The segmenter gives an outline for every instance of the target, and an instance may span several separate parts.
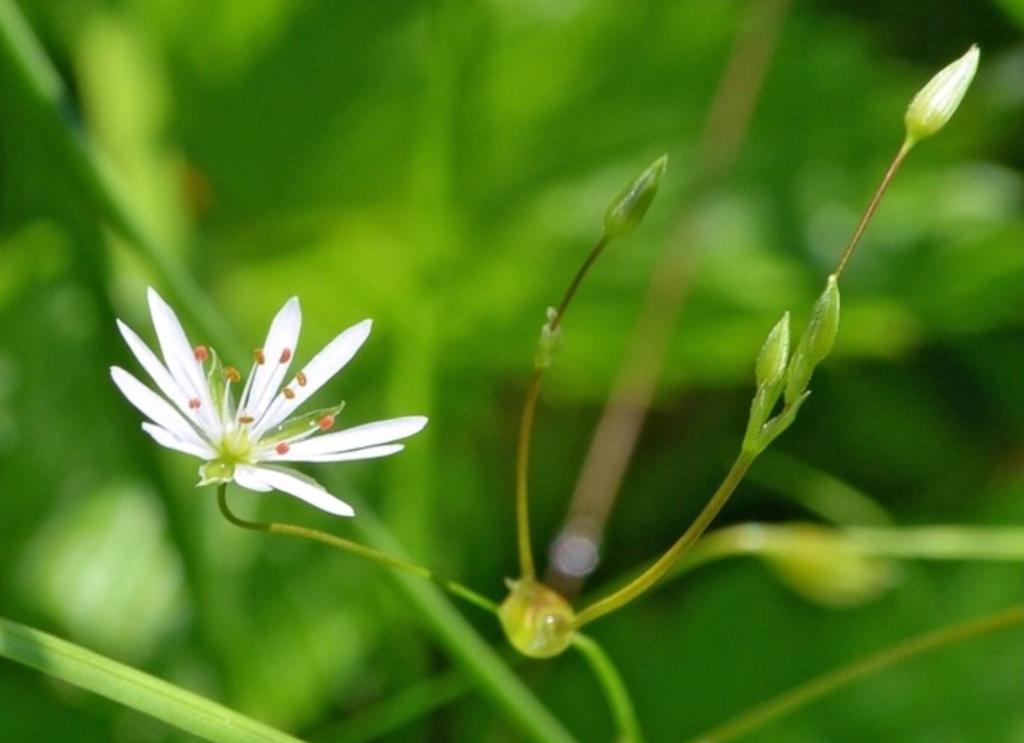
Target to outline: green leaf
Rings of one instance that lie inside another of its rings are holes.
[[[0,618],[0,655],[149,715],[182,730],[216,743],[295,743],[299,740],[191,692],[69,642],[32,628]]]

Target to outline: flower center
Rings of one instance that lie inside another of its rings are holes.
[[[249,436],[249,430],[247,426],[232,427],[226,429],[219,442],[214,445],[220,456],[220,460],[233,464],[244,463],[252,463],[254,448]]]

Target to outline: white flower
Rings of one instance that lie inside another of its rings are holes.
[[[122,336],[161,394],[155,392],[121,367],[111,367],[111,377],[124,396],[150,420],[141,426],[160,445],[203,459],[200,485],[233,481],[243,488],[263,492],[279,489],[331,514],[351,516],[355,511],[304,474],[280,465],[284,462],[332,462],[382,457],[400,451],[404,446],[392,443],[416,433],[426,425],[426,417],[412,416],[379,421],[328,434],[342,405],[289,418],[300,405],[344,367],[368,337],[372,321],[365,320],[340,333],[282,387],[296,348],[301,322],[300,302],[294,297],[288,300],[273,320],[264,345],[253,352],[254,365],[236,404],[232,388],[242,377],[232,366],[222,366],[215,352],[203,346],[191,346],[173,309],[152,289],[148,290],[148,301],[163,360],[159,359],[131,328],[118,319],[117,323]]]

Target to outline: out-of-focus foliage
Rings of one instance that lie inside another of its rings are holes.
[[[898,523],[1024,524],[1024,143],[1024,4],[1016,0],[900,3],[798,0],[789,11],[750,132],[730,177],[695,203],[685,197],[701,122],[750,0],[335,2],[330,0],[19,0],[72,89],[85,124],[125,180],[132,203],[253,346],[275,309],[293,293],[304,302],[303,355],[363,316],[376,318],[374,336],[329,394],[346,398],[346,423],[417,411],[431,415],[431,427],[394,460],[329,467],[363,493],[414,556],[498,599],[515,566],[511,471],[519,405],[540,324],[596,236],[607,199],[663,150],[672,158],[646,223],[604,255],[576,300],[540,409],[533,462],[534,541],[542,546],[554,535],[658,258],[687,210],[697,224],[685,249],[700,257],[654,406],[614,514],[595,586],[658,554],[691,520],[740,444],[760,341],[787,308],[799,328],[900,138],[905,104],[931,73],[978,41],[983,51],[978,79],[951,125],[916,149],[895,181],[843,282],[844,315],[835,353],[818,371],[800,418],[773,448],[801,466],[760,462],[722,521],[813,519],[807,504],[832,498],[828,479],[810,489],[803,469],[813,466],[869,497]],[[132,364],[113,327],[117,315],[152,338],[142,302],[151,275],[132,250],[103,228],[7,67],[0,69],[0,596],[2,614],[52,630],[298,734],[328,741],[367,706],[451,665],[375,569],[317,546],[234,531],[219,518],[210,492],[195,490],[193,461],[155,449],[108,380],[109,364]],[[698,571],[592,629],[620,665],[651,741],[677,741],[816,673],[914,632],[1020,600],[1023,565],[905,563],[899,583],[869,605],[840,609],[815,605],[785,589],[759,564],[736,561]],[[1019,632],[956,649],[875,678],[751,737],[761,741],[1024,741],[1024,645]],[[6,663],[0,663],[0,741],[168,741],[182,738],[160,725]],[[576,657],[524,665],[527,681],[582,740],[604,740],[609,730],[598,689]],[[505,741],[515,738],[485,699],[472,695],[393,733],[387,740]],[[350,527],[275,495],[240,506],[349,534]],[[470,615],[488,639],[502,643],[496,622]]]

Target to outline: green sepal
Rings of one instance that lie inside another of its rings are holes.
[[[221,460],[213,460],[207,462],[200,466],[199,471],[200,480],[197,484],[197,487],[215,484],[219,484],[231,482],[234,472],[235,464]]]
[[[758,429],[752,431],[749,427],[743,443],[743,450],[754,455],[759,454],[790,426],[795,419],[802,405],[810,395],[810,391],[804,391],[793,403],[787,403],[780,413],[775,417],[769,420]]]
[[[222,362],[214,348],[209,348],[210,364],[207,374],[207,381],[213,407],[216,415],[221,416],[223,411],[225,419],[232,419],[235,410],[224,410],[224,401],[226,393],[226,386]],[[229,404],[233,409],[233,398],[229,397]]]
[[[546,369],[551,365],[561,346],[562,339],[561,326],[554,327],[553,324],[557,316],[557,311],[553,307],[547,309],[547,321],[542,327],[534,362],[534,368],[540,370]]]
[[[785,372],[789,358],[790,342],[790,314],[786,312],[769,333],[758,355],[755,366],[755,375],[756,383],[759,388],[766,385],[772,385],[781,379]]]
[[[654,199],[662,176],[667,166],[667,155],[663,155],[648,167],[610,202],[604,216],[604,236],[608,239],[623,236],[633,231],[643,218]]]
[[[787,405],[792,404],[806,389],[817,365],[828,356],[832,349],[838,332],[840,313],[840,296],[835,275],[829,275],[824,291],[815,302],[806,328],[798,343],[788,367],[786,378],[785,399]]]
[[[337,405],[329,408],[320,409],[289,419],[260,438],[260,444],[275,443],[284,440],[288,440],[309,432],[319,426],[319,421],[326,415],[337,417],[345,406],[344,400]]]

